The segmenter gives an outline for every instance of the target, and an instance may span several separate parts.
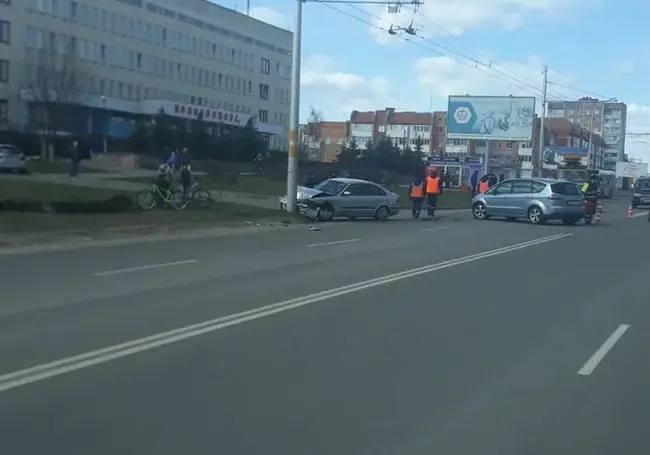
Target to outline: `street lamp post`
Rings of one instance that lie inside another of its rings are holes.
[[[416,7],[422,4],[422,0],[411,0],[404,2],[392,2],[384,0],[351,1],[339,0],[296,0],[296,10],[295,25],[293,33],[291,93],[289,141],[289,146],[287,176],[287,197],[286,210],[291,213],[295,212],[297,200],[298,172],[300,140],[298,133],[299,129],[300,77],[303,2],[311,1],[328,4],[362,4],[389,5],[397,12],[403,3]],[[394,34],[401,29],[412,35],[413,29],[406,30],[398,27],[388,33]]]
[[[299,112],[301,48],[302,15],[302,11],[304,0],[296,0],[296,13],[294,33],[293,38],[291,96],[289,143],[288,165],[287,174],[287,211],[293,213],[296,208],[297,196],[298,174],[299,148],[300,147],[298,135],[299,121]]]

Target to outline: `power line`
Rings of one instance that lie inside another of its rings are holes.
[[[413,28],[414,23],[426,32],[425,25],[412,18],[408,27],[401,27],[351,3],[346,3],[347,6],[390,26],[389,29],[335,8],[331,8],[338,12],[359,21],[372,27],[388,33],[412,44],[421,45],[410,37],[414,37],[427,44],[421,47],[431,52],[452,60],[460,64],[471,67],[512,86],[526,92],[532,92],[538,99],[543,92],[542,88],[525,81],[523,77],[507,73],[507,69],[488,57],[484,56],[487,63],[466,53],[457,51],[449,47],[417,34],[417,30]],[[561,100],[565,100],[573,98],[557,90],[552,91],[548,90],[547,96]],[[453,34],[442,26],[424,16],[428,20],[446,31],[457,39]],[[407,38],[396,32],[403,31],[412,36]],[[438,49],[445,51],[452,55],[446,54]],[[500,65],[504,70],[499,69]]]
[[[504,72],[492,66],[492,61],[484,62],[465,53],[459,52],[449,47],[417,34],[413,28],[414,23],[424,28],[423,24],[419,23],[412,19],[410,24],[405,31],[410,35],[418,38],[429,45],[452,54],[451,56],[437,50],[432,52],[451,59],[461,64],[465,64],[478,70],[483,70],[488,73],[488,69],[494,71],[514,83],[507,82],[515,87],[521,89],[525,86],[525,90],[532,89],[537,96],[541,95],[542,89]],[[352,4],[345,5],[368,15],[381,22],[392,25],[388,32],[392,35],[396,35],[390,31],[394,25],[380,17],[375,15]],[[383,30],[383,28],[374,24],[370,23],[371,26]]]
[[[542,90],[539,88],[506,74],[501,74],[511,80],[505,80],[500,77],[485,70],[490,67],[484,63],[470,57],[463,57],[467,60],[463,60],[447,54],[431,46],[430,44],[451,53],[462,55],[451,49],[438,43],[432,43],[417,34],[413,36],[409,33],[413,38],[404,36],[399,33],[391,33],[391,27],[383,27],[372,22],[349,13],[322,1],[313,1],[342,14],[376,29],[390,34],[396,38],[416,46],[422,49],[440,56],[448,58],[460,64],[476,70],[482,71],[487,75],[521,90],[528,91],[534,90],[537,97],[541,94]],[[377,17],[351,4],[346,4],[346,6],[359,10],[373,17]],[[417,37],[419,41],[412,39]],[[388,21],[381,21],[388,24]]]
[[[565,85],[549,81],[548,84],[551,85],[562,88],[582,93],[583,94],[591,96],[595,96],[596,98],[603,99],[612,100],[616,100],[616,98],[615,97],[611,97],[593,92],[583,90],[578,88]]]
[[[433,40],[419,35],[413,25],[417,25],[423,30],[427,31],[424,25],[412,18],[408,27],[398,26],[352,3],[342,1],[337,2],[388,25],[388,27],[383,27],[371,21],[357,16],[332,5],[326,0],[311,0],[370,27],[387,33],[404,42],[409,43],[429,52],[449,59],[457,63],[482,72],[488,76],[531,94],[538,98],[543,94],[543,87],[538,87],[526,82],[522,76],[509,74],[510,71],[491,58],[484,56],[487,63],[464,52],[460,52]],[[560,101],[573,99],[556,88],[561,88],[584,94],[601,98],[609,98],[603,95],[570,86],[548,81],[547,84],[556,87],[552,92],[547,88],[547,96],[556,98]],[[452,36],[460,41],[451,31],[420,13],[429,22],[448,32]],[[404,36],[402,32],[409,36]]]

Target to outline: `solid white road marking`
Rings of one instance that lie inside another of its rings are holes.
[[[241,324],[341,296],[440,270],[523,249],[572,236],[571,232],[541,238],[447,261],[368,280],[277,303],[188,326],[124,343],[6,374],[0,376],[0,392],[110,361],[223,329],[232,326]]]
[[[621,324],[610,336],[604,343],[592,356],[577,373],[579,375],[586,376],[591,375],[607,354],[630,327],[628,324]]]
[[[343,240],[333,241],[320,243],[310,244],[306,246],[309,248],[318,247],[331,245],[335,245],[351,243],[359,241],[359,239],[348,239],[347,240]]]
[[[425,228],[422,230],[425,232],[430,232],[443,230],[448,228],[448,226],[441,226],[443,227],[439,227]]]
[[[644,216],[648,216],[649,214],[649,212],[641,212],[632,215],[632,218],[635,218]]]
[[[134,272],[166,267],[176,266],[180,265],[184,265],[199,262],[196,260],[187,260],[183,261],[179,261],[167,263],[152,264],[143,266],[122,269],[107,271],[93,273],[93,276],[98,277],[112,275]]]

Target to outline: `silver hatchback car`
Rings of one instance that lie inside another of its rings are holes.
[[[385,220],[399,213],[400,207],[399,195],[376,183],[364,180],[345,178],[333,178],[320,183],[313,189],[299,188],[299,198],[298,209],[303,216],[321,221],[330,221],[336,217],[343,217],[351,219],[362,218],[373,218],[379,220]]]
[[[568,181],[548,179],[523,178],[503,181],[493,187],[483,194],[476,195],[473,199],[472,212],[476,219],[483,220],[493,217],[503,217],[507,219],[527,218],[532,224],[541,224],[549,220],[560,220],[566,225],[573,225],[585,217],[584,198],[577,184]]]

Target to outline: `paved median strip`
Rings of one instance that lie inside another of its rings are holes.
[[[188,326],[105,348],[47,363],[0,376],[0,392],[104,363],[121,358],[178,342],[229,327],[249,322],[334,298],[429,273],[532,247],[538,245],[570,237],[572,233],[565,233],[540,238],[446,261],[380,277],[304,296]]]

